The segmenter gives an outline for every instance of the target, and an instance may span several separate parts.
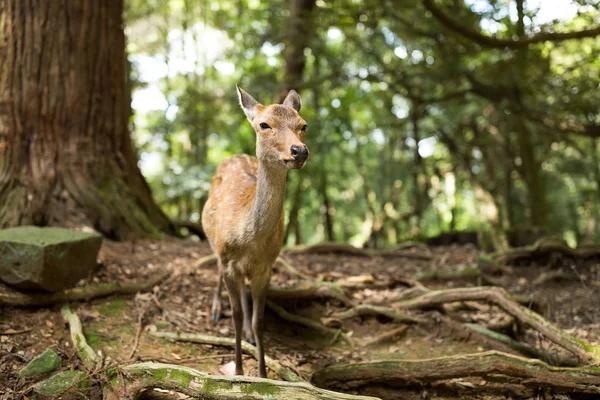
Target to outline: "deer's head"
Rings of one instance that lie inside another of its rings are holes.
[[[236,85],[238,93],[240,104],[257,135],[257,157],[259,161],[271,166],[292,169],[300,169],[304,167],[309,156],[308,148],[303,142],[307,125],[305,120],[298,113],[301,107],[301,99],[297,92],[293,90],[289,92],[282,104],[274,104],[266,106],[259,103],[251,96]]]

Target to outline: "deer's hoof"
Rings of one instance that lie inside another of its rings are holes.
[[[220,320],[220,312],[213,312],[211,315],[211,320],[216,322]]]
[[[246,339],[245,339],[248,343],[254,346],[256,346],[256,339],[255,341],[254,337],[250,337]]]

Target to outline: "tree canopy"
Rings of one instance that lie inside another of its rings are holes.
[[[235,82],[264,103],[281,101],[281,94],[294,87],[303,97],[303,117],[309,122],[306,140],[312,155],[304,172],[290,174],[287,200],[288,242],[348,241],[356,245],[391,246],[406,238],[432,235],[451,230],[486,230],[500,232],[531,227],[566,238],[571,244],[600,240],[600,112],[600,5],[592,0],[542,2],[518,0],[412,0],[399,3],[388,0],[353,1],[298,0],[263,2],[252,0],[209,2],[204,0],[127,1],[126,18],[134,117],[130,120],[141,157],[140,164],[160,205],[173,218],[198,222],[215,167],[229,154],[254,152],[254,134],[236,100]]]

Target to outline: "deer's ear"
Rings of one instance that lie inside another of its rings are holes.
[[[298,93],[294,90],[290,90],[288,94],[284,100],[282,104],[293,108],[298,112],[299,112],[302,104],[301,99]]]
[[[257,113],[257,107],[261,105],[249,94],[243,90],[236,84],[236,87],[240,104],[249,121],[252,122],[255,117]]]

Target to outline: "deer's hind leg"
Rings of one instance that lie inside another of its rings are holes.
[[[263,343],[264,321],[264,312],[267,294],[270,278],[270,269],[263,274],[253,277],[251,284],[253,304],[253,309],[252,326],[255,336],[258,355],[258,360],[259,376],[262,378],[266,378],[266,367],[264,357],[265,348]]]
[[[240,291],[240,295],[244,318],[243,328],[245,340],[251,344],[256,345],[255,336],[252,327],[252,308],[250,308],[250,293],[243,280]]]
[[[218,279],[217,286],[214,293],[212,305],[211,310],[211,317],[212,321],[218,321],[222,314],[222,305],[223,301],[222,296],[223,274],[223,267],[219,258],[218,265]]]

